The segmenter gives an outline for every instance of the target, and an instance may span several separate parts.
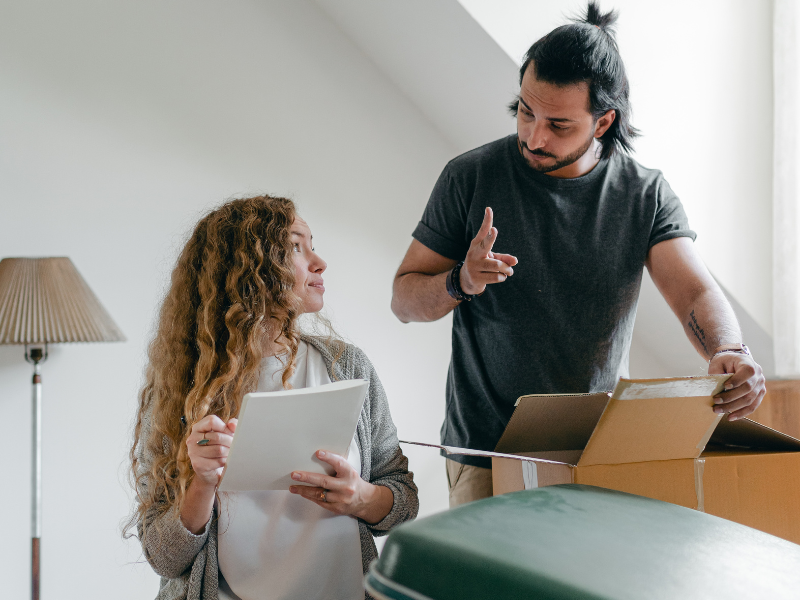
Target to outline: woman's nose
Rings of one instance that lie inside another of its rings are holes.
[[[315,260],[311,264],[312,272],[322,274],[327,268],[327,264],[322,258],[315,254]]]

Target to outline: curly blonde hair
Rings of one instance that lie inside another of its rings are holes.
[[[149,347],[145,383],[140,394],[133,443],[130,453],[132,483],[138,498],[138,505],[124,529],[125,536],[138,523],[142,536],[150,520],[175,506],[180,507],[193,476],[186,443],[194,424],[211,413],[226,421],[238,415],[244,394],[256,389],[266,342],[274,342],[287,357],[281,379],[285,388],[294,371],[300,336],[295,323],[302,312],[302,301],[293,291],[295,275],[290,228],[297,214],[292,200],[267,195],[229,201],[201,219],[180,255],[171,277],[171,284],[161,307],[156,334]],[[140,459],[144,453],[155,458],[146,466]]]

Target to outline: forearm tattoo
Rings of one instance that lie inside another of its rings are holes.
[[[706,342],[706,335],[704,330],[699,324],[696,317],[694,309],[690,314],[690,319],[687,325],[689,329],[694,335],[697,339],[701,345],[707,356],[709,353]]]

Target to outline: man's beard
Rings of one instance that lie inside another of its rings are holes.
[[[532,155],[554,158],[557,160],[553,165],[547,166],[542,165],[534,166],[526,159],[527,166],[541,173],[548,173],[562,168],[574,163],[586,153],[592,145],[594,141],[594,137],[590,136],[586,143],[582,147],[565,157],[560,157],[537,149],[532,151],[518,138],[518,149],[525,159],[523,147],[529,151]]]

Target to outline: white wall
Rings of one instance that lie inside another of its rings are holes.
[[[155,596],[158,582],[147,564],[138,564],[138,545],[120,541],[119,523],[130,508],[124,470],[132,418],[154,312],[181,241],[202,212],[230,196],[260,192],[292,195],[312,228],[318,250],[328,262],[326,299],[339,330],[369,353],[384,383],[401,437],[436,442],[444,410],[444,385],[449,353],[449,323],[402,326],[389,311],[391,281],[438,173],[455,151],[423,114],[311,2],[219,2],[204,1],[115,3],[46,1],[2,4],[0,16],[0,256],[69,255],[130,340],[126,344],[55,346],[44,368],[44,521],[42,570],[44,598],[145,598]],[[2,597],[26,598],[29,579],[29,369],[19,347],[0,347],[0,399],[6,454],[0,509],[5,518],[0,555]],[[421,489],[423,513],[447,506],[443,460],[433,452],[409,452]]]
[[[694,229],[698,232],[697,247],[710,269],[766,332],[772,333],[772,3],[764,0],[643,2],[639,0],[601,0],[602,10],[619,9],[617,41],[630,78],[634,124],[645,134],[636,144],[636,157],[644,166],[660,169],[683,202]],[[567,17],[585,13],[586,0],[458,0],[517,63],[531,44],[548,31],[567,22]]]

